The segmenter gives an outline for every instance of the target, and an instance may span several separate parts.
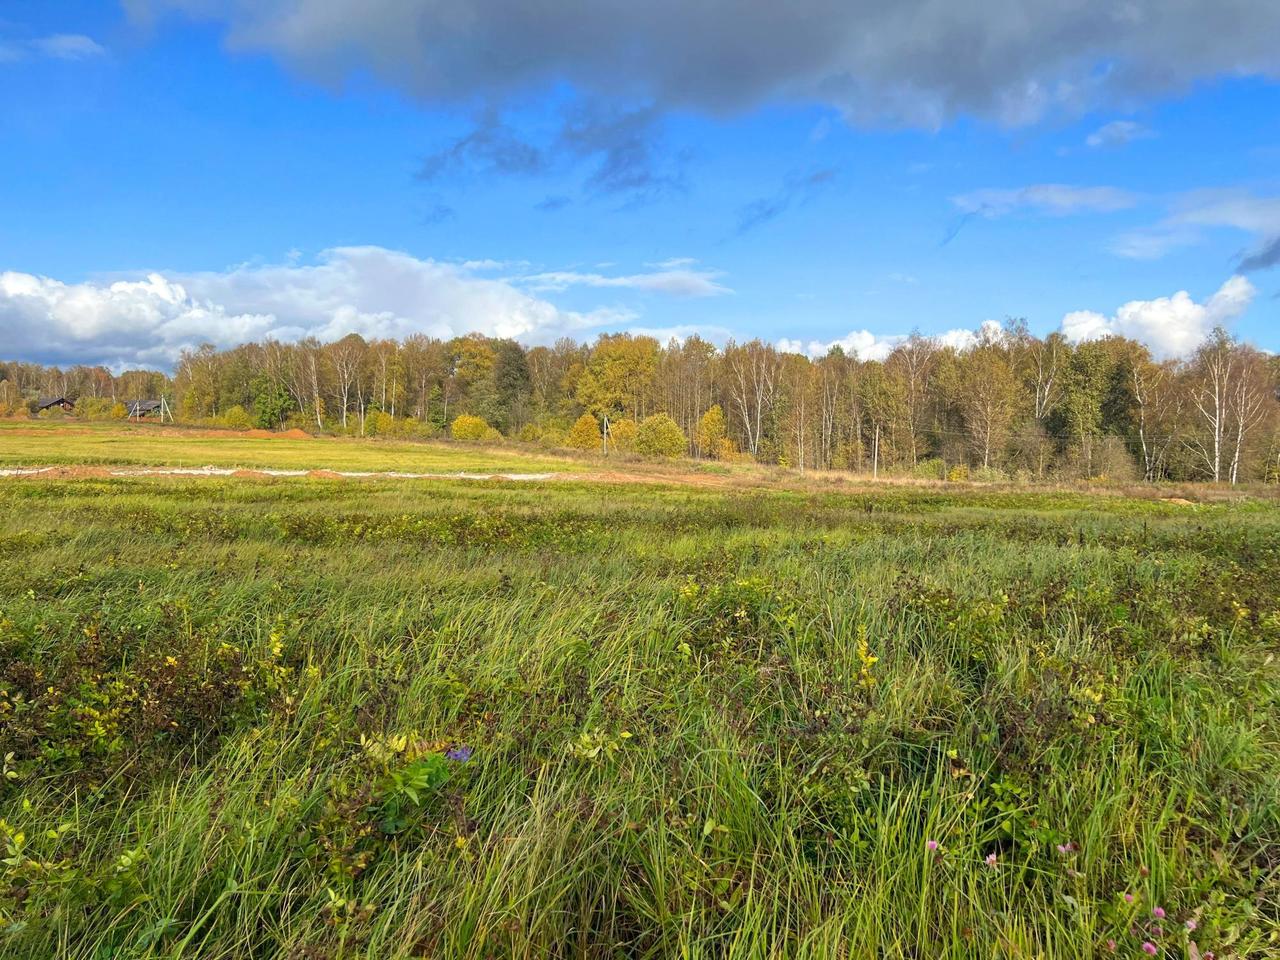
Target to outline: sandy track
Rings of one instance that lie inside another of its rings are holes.
[[[411,480],[505,481],[517,483],[567,482],[631,485],[666,486],[674,485],[706,488],[749,487],[757,485],[750,478],[717,476],[693,472],[651,472],[616,470],[599,470],[584,472],[426,472],[337,470],[326,468],[306,469],[221,467],[217,466],[185,467],[158,465],[62,465],[41,467],[21,466],[0,468],[0,478],[36,478],[55,480],[98,478],[215,478],[272,479]]]
[[[0,468],[0,477],[27,477],[39,475],[54,479],[93,477],[185,477],[206,478],[249,477],[291,478],[304,477],[354,479],[403,479],[492,480],[531,482],[571,477],[570,475],[550,473],[414,472],[390,471],[352,471],[325,469],[288,469],[221,467],[210,465],[199,467],[157,466],[124,467],[100,466],[16,467]]]

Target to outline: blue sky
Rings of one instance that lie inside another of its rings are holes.
[[[1270,246],[1280,234],[1280,21],[1270,4],[1235,1],[1226,27],[1190,6],[1128,35],[1055,22],[1047,0],[1043,19],[1014,30],[995,4],[958,5],[928,46],[928,22],[845,24],[842,5],[796,4],[817,26],[769,21],[707,30],[733,4],[707,3],[707,17],[566,18],[567,1],[520,24],[505,0],[476,4],[483,22],[451,37],[427,3],[269,0],[260,4],[139,0],[124,4],[10,1],[0,11],[0,353],[57,362],[168,363],[184,345],[270,336],[487,332],[538,342],[618,328],[765,339],[815,353],[838,341],[872,355],[914,328],[934,335],[1020,315],[1037,331],[1126,332],[1171,355],[1218,319],[1265,348],[1280,349],[1280,269]],[[693,33],[698,70],[678,61],[683,32]],[[842,28],[853,38],[825,50],[820,37]],[[1214,49],[1180,52],[1213,28]]]

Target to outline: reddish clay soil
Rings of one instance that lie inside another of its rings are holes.
[[[300,429],[295,428],[285,431],[278,432],[260,429],[255,429],[239,432],[240,436],[258,439],[295,439],[306,440],[313,439],[312,435]]]

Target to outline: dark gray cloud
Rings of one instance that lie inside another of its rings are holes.
[[[425,100],[460,103],[494,102],[567,83],[583,95],[717,113],[748,109],[768,100],[797,99],[829,102],[853,119],[931,127],[964,113],[1012,124],[1029,123],[1056,109],[1078,110],[1105,104],[1122,105],[1181,89],[1195,81],[1220,75],[1280,77],[1280,4],[1272,0],[1074,0],[900,0],[796,0],[785,5],[769,0],[487,0],[445,4],[436,0],[124,0],[140,21],[175,9],[223,23],[232,49],[269,52],[313,77],[339,85],[349,74],[367,73]]]
[[[1252,272],[1271,268],[1280,265],[1280,236],[1276,236],[1265,242],[1252,253],[1242,258],[1237,269],[1244,272]]]
[[[587,190],[599,194],[623,194],[639,202],[684,189],[684,169],[687,153],[666,158],[659,146],[662,134],[660,113],[654,108],[618,109],[594,102],[578,104],[569,114],[560,135],[560,147],[571,155],[595,164],[586,182]]]
[[[652,106],[624,108],[598,101],[577,100],[563,109],[559,130],[540,144],[503,120],[493,108],[484,110],[471,131],[425,157],[417,177],[430,183],[455,174],[526,176],[569,170],[584,165],[588,168],[585,184],[588,194],[625,196],[633,204],[684,188],[685,153],[668,154],[662,149],[663,116]]]
[[[571,199],[567,196],[561,195],[549,195],[535,205],[535,209],[544,212],[553,212],[565,208],[571,203]]]
[[[521,137],[514,129],[504,123],[495,110],[486,112],[470,132],[437,151],[425,157],[418,172],[418,178],[429,182],[459,170],[468,170],[508,175],[523,175],[543,172],[548,161],[541,150]]]
[[[975,218],[981,215],[977,210],[963,213],[954,218],[945,231],[939,245],[940,247],[944,247],[951,243],[966,226]]]
[[[775,194],[750,202],[740,209],[736,233],[740,235],[775,219],[796,204],[803,203],[834,181],[837,172],[831,168],[826,168],[800,176],[789,177]]]
[[[456,211],[451,207],[443,203],[436,203],[422,213],[422,223],[429,226],[439,224],[455,217]]]

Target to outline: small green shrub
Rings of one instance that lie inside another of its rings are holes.
[[[706,411],[699,421],[697,432],[697,442],[702,455],[719,458],[722,443],[727,437],[727,425],[723,410],[719,404],[715,404]]]
[[[944,461],[940,458],[927,458],[918,462],[910,471],[912,477],[916,479],[929,480],[940,480],[948,478]]]
[[[454,440],[469,441],[484,441],[491,426],[481,417],[470,415],[461,415],[454,420],[451,426],[451,435]]]
[[[626,419],[621,419],[609,423],[609,435],[610,447],[618,452],[626,453],[635,451],[638,432],[638,427],[634,420]]]
[[[233,405],[217,418],[221,426],[237,430],[247,430],[253,427],[253,421],[249,413],[241,405]]]
[[[671,417],[663,412],[645,418],[638,426],[636,440],[636,450],[645,455],[669,458],[674,458],[686,455],[688,446],[685,434]]]
[[[599,425],[593,415],[584,413],[573,425],[564,439],[564,446],[573,449],[585,451],[597,451],[601,449],[602,441],[602,436]]]
[[[367,414],[365,424],[365,436],[392,437],[399,433],[398,421],[388,412],[374,409]]]

